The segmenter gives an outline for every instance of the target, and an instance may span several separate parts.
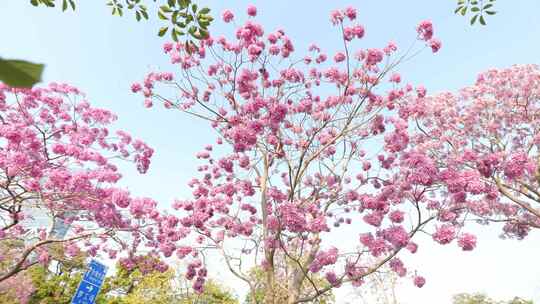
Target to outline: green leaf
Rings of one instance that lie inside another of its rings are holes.
[[[69,0],[69,3],[73,11],[75,11],[76,6],[74,0]]]
[[[141,15],[139,11],[136,11],[136,20],[139,21],[141,20]]]
[[[38,6],[39,4],[37,0],[31,0],[30,3],[34,6]]]
[[[486,10],[494,6],[492,5],[494,4],[488,4],[484,6],[483,9],[484,10]]]
[[[463,7],[464,6],[459,6],[455,9],[454,13],[457,14]]]
[[[474,25],[479,15],[476,15],[472,17],[470,21],[470,24],[473,25]]]
[[[199,14],[203,14],[201,15],[208,14],[211,10],[209,8],[206,7],[202,9],[199,11]]]
[[[495,15],[496,13],[496,11],[485,11],[486,14],[491,15]]]
[[[178,0],[179,3],[181,8],[184,9],[188,7],[191,2],[190,0]]]
[[[164,15],[160,10],[158,13],[158,17],[163,20],[168,20],[168,17]]]
[[[163,37],[166,33],[168,30],[168,26],[163,26],[165,27],[161,27],[158,33],[158,36]]]
[[[168,3],[169,7],[174,7],[176,3],[175,4],[175,0],[168,0]]]
[[[480,23],[480,24],[485,25],[486,25],[486,23],[483,14],[482,17],[481,15],[479,19]]]
[[[192,9],[193,13],[196,13],[198,8],[197,4],[194,3],[192,6]]]
[[[51,0],[43,0],[44,4],[49,7],[55,7],[55,3]]]
[[[148,20],[149,17],[148,14],[145,9],[141,9],[140,12],[145,19]]]
[[[22,60],[5,60],[0,58],[0,80],[6,84],[13,87],[24,88],[30,88],[35,84],[41,81],[41,77],[44,69],[44,64],[38,64]]]
[[[478,7],[472,7],[471,10],[471,12],[479,12],[480,10],[480,8]]]
[[[163,5],[164,6],[160,6],[160,10],[165,13],[171,13],[173,11],[169,6]]]
[[[464,6],[460,13],[461,13],[462,16],[465,16],[467,12],[467,8],[468,7]]]
[[[68,2],[67,0],[63,0],[62,9],[62,11],[66,11],[68,7]]]
[[[185,34],[182,30],[181,28],[175,26],[174,29],[175,30],[177,35],[180,36],[185,35]]]
[[[205,39],[209,37],[209,34],[207,30],[199,29],[200,37],[199,39]]]

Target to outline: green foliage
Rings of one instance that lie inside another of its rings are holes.
[[[463,16],[470,12],[472,16],[470,20],[470,24],[473,25],[477,23],[477,22],[482,25],[486,25],[486,15],[494,15],[497,13],[493,9],[496,0],[458,0],[457,7],[454,12],[456,14],[460,14]]]
[[[192,304],[196,303],[207,304],[239,304],[239,303],[235,296],[233,296],[231,292],[221,286],[216,282],[209,280],[205,285],[205,289],[202,294],[188,293],[184,293],[176,303],[181,304]]]
[[[164,272],[151,269],[146,266],[153,263],[148,259],[157,259],[152,256],[147,256],[142,259],[132,268],[128,269],[120,263],[115,266],[116,271],[106,278],[95,302],[97,304],[192,304],[196,303],[213,304],[239,304],[235,296],[228,290],[214,281],[210,280],[206,283],[204,292],[200,294],[195,293],[190,287],[190,283],[177,275],[175,269],[171,268]],[[86,269],[87,259],[83,255],[72,258],[66,258],[59,246],[58,250],[52,249],[56,262],[47,267],[37,264],[27,270],[24,274],[25,279],[29,278],[34,291],[29,298],[28,304],[69,304],[76,291]],[[15,295],[0,292],[0,303],[12,304],[19,303]]]
[[[81,280],[86,267],[86,260],[85,256],[81,255],[73,258],[64,258],[56,263],[56,267],[46,267],[38,264],[29,269],[27,273],[30,277],[35,290],[30,299],[29,304],[69,304]],[[107,296],[101,293],[96,300],[96,304],[103,304],[107,303]]]
[[[163,20],[169,21],[169,25],[161,28],[158,33],[159,36],[164,36],[170,28],[171,37],[175,42],[179,41],[179,37],[187,34],[192,37],[198,40],[205,39],[209,37],[208,28],[213,19],[209,14],[211,9],[205,7],[199,10],[198,5],[188,0],[168,0],[166,5],[159,6],[158,17]],[[186,40],[186,49],[190,50],[197,46],[190,40]]]
[[[22,60],[9,60],[0,58],[0,81],[8,85],[13,87],[24,88],[28,88],[41,81],[42,71],[43,73],[44,65],[42,64],[38,64]]]
[[[479,293],[473,294],[461,293],[463,294],[458,294],[453,297],[453,304],[534,304],[531,300],[526,300],[516,297],[509,301],[498,301],[491,298],[484,294]]]
[[[158,36],[163,37],[168,31],[174,41],[178,42],[181,36],[186,36],[185,42],[188,50],[194,49],[197,47],[193,40],[201,40],[209,37],[208,27],[214,19],[210,14],[210,9],[206,7],[199,8],[197,4],[190,0],[159,0],[152,0],[159,8],[157,10],[157,17],[167,24],[161,27],[158,32]],[[106,5],[110,7],[112,15],[119,16],[123,16],[125,11],[129,10],[134,12],[135,19],[138,21],[149,19],[148,8],[144,3],[151,0],[107,0]],[[30,3],[35,6],[39,6],[54,7],[61,2],[63,12],[69,8],[75,11],[76,5],[76,0],[30,0]]]

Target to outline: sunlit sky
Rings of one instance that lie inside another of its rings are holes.
[[[146,73],[153,70],[170,70],[171,66],[161,51],[162,40],[155,35],[160,24],[156,19],[137,23],[130,14],[121,18],[111,16],[105,0],[79,1],[77,11],[62,13],[59,9],[33,8],[27,0],[0,0],[0,57],[21,58],[47,64],[43,82],[68,82],[82,89],[94,105],[108,108],[119,114],[118,128],[125,129],[143,139],[156,149],[150,173],[139,176],[131,166],[121,165],[126,175],[121,184],[137,195],[154,197],[164,209],[177,197],[186,197],[189,193],[186,183],[195,171],[194,153],[214,138],[204,124],[194,121],[179,113],[158,109],[143,109],[141,98],[132,94],[129,89],[130,84],[143,78]],[[473,82],[477,73],[492,67],[505,67],[513,64],[538,63],[540,51],[540,0],[498,1],[496,5],[499,13],[489,18],[487,27],[469,26],[468,19],[454,15],[455,0],[379,1],[301,1],[235,1],[199,1],[210,6],[217,18],[226,7],[242,15],[247,5],[253,3],[259,8],[258,20],[270,29],[284,28],[294,41],[297,50],[303,50],[314,41],[328,50],[336,50],[339,36],[327,20],[331,9],[352,5],[358,8],[360,22],[367,28],[363,46],[382,47],[391,39],[404,48],[415,39],[415,24],[424,19],[431,19],[435,25],[436,34],[443,42],[443,49],[436,56],[426,52],[398,68],[405,80],[415,84],[422,84],[430,91],[453,90]],[[427,278],[427,283],[422,289],[414,288],[409,281],[402,282],[397,291],[402,303],[450,303],[452,294],[463,292],[485,292],[495,298],[503,299],[518,296],[540,301],[540,233],[534,231],[524,242],[498,239],[500,229],[494,226],[474,228],[478,233],[479,243],[476,251],[464,253],[456,246],[443,247],[435,244],[426,237],[420,241],[421,250],[413,257],[407,260]],[[217,33],[230,32],[231,26],[216,21],[211,30]],[[338,303],[346,303],[346,291],[338,293]],[[239,288],[237,283],[231,283],[232,287]]]

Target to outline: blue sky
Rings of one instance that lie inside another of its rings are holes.
[[[157,150],[148,175],[140,176],[129,166],[122,166],[125,173],[124,185],[137,195],[151,196],[166,206],[173,199],[187,194],[185,184],[195,170],[194,154],[208,141],[213,141],[212,133],[202,124],[177,113],[157,108],[149,111],[143,108],[141,98],[132,94],[129,89],[130,84],[143,78],[146,73],[154,69],[169,70],[170,66],[160,50],[163,40],[155,36],[160,23],[154,18],[148,22],[137,23],[130,14],[121,18],[111,16],[104,0],[79,1],[77,11],[62,13],[59,9],[33,8],[27,0],[1,0],[0,5],[0,56],[7,58],[22,58],[47,64],[43,81],[69,82],[83,90],[94,105],[106,107],[119,114],[118,128],[125,129],[146,141]],[[489,18],[487,27],[469,26],[468,19],[454,15],[455,0],[377,1],[309,1],[305,0],[289,1],[199,1],[213,8],[214,16],[218,17],[226,7],[243,16],[246,6],[253,2],[259,9],[259,20],[269,29],[284,28],[295,43],[296,50],[305,50],[310,43],[316,41],[327,50],[334,50],[339,37],[328,21],[328,14],[333,9],[353,5],[359,9],[359,21],[366,27],[366,35],[361,46],[382,47],[391,39],[404,49],[415,39],[415,26],[420,20],[431,19],[435,25],[436,34],[443,42],[443,49],[435,56],[425,52],[399,68],[405,81],[423,85],[430,91],[453,90],[473,82],[477,73],[491,67],[504,67],[512,64],[539,63],[540,45],[540,20],[536,14],[540,9],[540,0],[500,1],[496,5],[498,14]],[[449,303],[451,294],[463,291],[484,291],[496,297],[525,296],[540,301],[540,270],[534,265],[540,255],[540,237],[537,233],[525,242],[502,241],[497,238],[498,231],[484,231],[477,251],[466,256],[453,249],[446,250],[426,242],[426,249],[417,258],[418,267],[424,269],[429,283],[420,291],[402,287],[404,303]],[[214,33],[229,32],[232,27],[218,21],[211,27]]]

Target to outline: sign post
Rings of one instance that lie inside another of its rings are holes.
[[[73,296],[71,304],[94,304],[96,298],[103,283],[107,269],[108,267],[95,260],[91,260],[88,269],[85,273],[74,296]]]

